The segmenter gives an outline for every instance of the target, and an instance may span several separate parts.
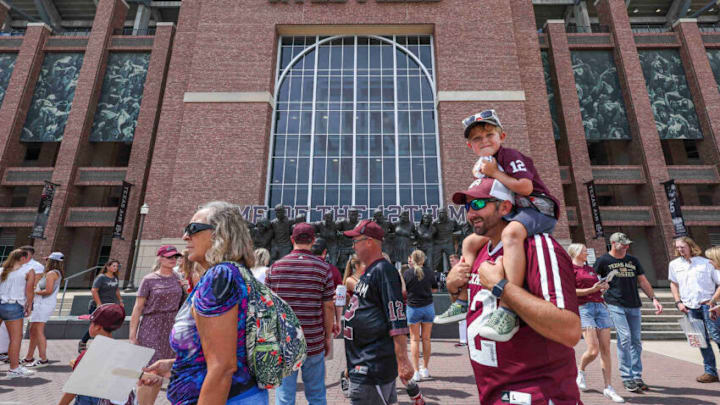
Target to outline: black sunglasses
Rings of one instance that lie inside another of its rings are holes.
[[[490,202],[495,202],[500,200],[493,198],[489,198],[487,199],[475,199],[469,202],[466,202],[465,205],[466,210],[468,211],[472,208],[474,210],[479,210],[484,208]]]
[[[209,224],[199,223],[189,223],[184,229],[184,234],[188,234],[188,236],[191,236],[199,232],[206,230],[210,230],[214,229],[214,226]]]

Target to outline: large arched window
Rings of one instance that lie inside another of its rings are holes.
[[[440,204],[441,178],[439,169],[432,38],[428,36],[349,36],[319,37],[280,37],[275,93],[275,107],[267,199],[269,207],[279,203],[292,206],[365,206],[372,209],[379,206],[400,205],[432,206]],[[311,220],[317,220],[318,213],[313,211]]]

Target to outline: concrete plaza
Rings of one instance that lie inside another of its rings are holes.
[[[613,384],[619,393],[626,398],[627,403],[637,404],[680,405],[716,405],[720,403],[720,383],[702,384],[695,382],[695,377],[702,373],[702,362],[699,351],[691,348],[683,341],[660,342],[644,342],[643,360],[645,381],[652,387],[649,392],[642,394],[629,393],[624,390],[617,374],[616,360],[613,342]],[[433,355],[430,366],[431,378],[420,385],[427,402],[431,404],[450,404],[454,405],[479,404],[466,347],[455,347],[452,340],[433,340]],[[37,374],[31,378],[8,380],[0,380],[0,404],[35,405],[56,404],[61,395],[62,387],[71,372],[68,361],[76,355],[77,340],[50,340],[48,349],[51,365],[37,370]],[[338,376],[345,363],[342,342],[336,339],[334,347],[334,359],[327,362],[328,404],[349,404],[340,391]],[[602,396],[602,382],[599,359],[588,367],[588,386],[590,390],[582,394],[582,400],[587,405],[612,403]],[[398,390],[400,404],[408,404],[409,400],[403,389]],[[298,384],[298,404],[307,404],[302,393],[302,384]],[[578,359],[586,346],[582,341],[576,348]],[[156,405],[165,405],[169,402],[162,397],[156,401]],[[9,366],[4,365],[0,367],[0,373],[4,373]],[[23,354],[27,342],[23,341]]]

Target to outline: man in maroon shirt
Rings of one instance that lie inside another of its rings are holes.
[[[324,356],[330,353],[334,320],[334,285],[330,265],[310,251],[315,237],[314,227],[307,223],[299,223],[294,226],[291,238],[293,249],[290,253],[274,263],[267,272],[265,283],[290,305],[301,323],[307,344],[307,359],[302,366],[302,377],[306,398],[311,405],[326,405],[325,370]],[[297,371],[284,379],[276,391],[276,405],[291,405],[295,403],[297,383]]]
[[[474,263],[461,262],[454,266],[447,278],[448,291],[453,294],[463,288],[469,288],[469,310],[467,316],[469,353],[482,405],[518,404],[523,405],[581,405],[578,388],[575,382],[577,371],[573,347],[580,339],[580,324],[574,278],[571,261],[564,249],[548,234],[530,236],[524,243],[526,257],[525,288],[507,282],[503,265],[501,235],[508,223],[504,218],[513,207],[514,195],[497,180],[485,177],[468,190],[453,194],[453,203],[466,205],[467,219],[476,234],[487,237],[489,241],[480,251]],[[501,298],[523,320],[517,333],[508,342],[499,342],[481,337],[478,332],[479,328],[497,307]]]

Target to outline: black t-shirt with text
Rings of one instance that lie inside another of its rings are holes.
[[[613,270],[617,270],[618,272],[609,284],[609,288],[603,296],[607,304],[631,308],[636,308],[642,305],[638,291],[638,276],[645,274],[638,259],[632,256],[628,255],[621,259],[617,259],[607,253],[598,258],[594,266],[595,272],[603,277]]]
[[[422,280],[419,280],[416,275],[414,269],[410,268],[406,269],[403,273],[403,277],[405,281],[407,294],[407,305],[414,308],[421,308],[433,304],[433,300],[432,289],[437,289],[438,285],[434,271],[424,266],[423,269],[423,276]]]
[[[408,330],[399,272],[386,260],[382,259],[372,263],[356,284],[353,295],[345,310],[343,331],[348,371],[350,379],[356,383],[373,385],[390,383],[398,376],[393,340],[392,336],[408,334]]]

